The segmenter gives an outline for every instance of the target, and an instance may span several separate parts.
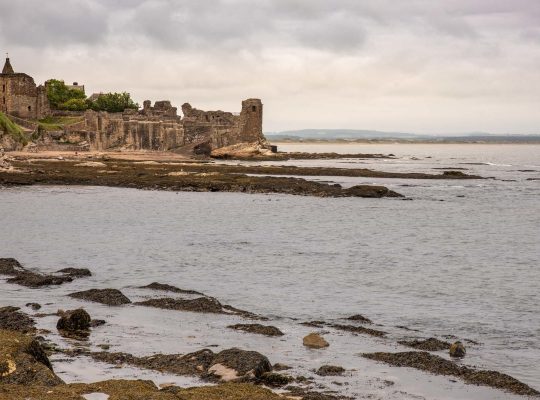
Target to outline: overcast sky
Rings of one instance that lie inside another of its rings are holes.
[[[450,133],[480,131],[499,133],[540,133],[540,0],[46,0],[0,0],[0,51],[9,53],[15,71],[29,73],[39,84],[51,77],[85,84],[88,93],[103,91],[128,91],[136,101],[170,99],[177,107],[187,101],[197,108],[239,111],[241,99],[259,97],[265,105],[264,131],[276,131],[307,128],[345,128],[427,133]]]

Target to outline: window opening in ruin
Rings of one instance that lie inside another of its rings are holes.
[[[3,100],[3,104],[6,104],[6,99],[4,96]]]
[[[252,106],[252,111],[255,112],[257,111],[257,107],[256,106]]]
[[[3,84],[3,92],[7,91],[6,90],[6,86],[7,85]]]
[[[28,106],[28,111],[31,111],[31,106]]]

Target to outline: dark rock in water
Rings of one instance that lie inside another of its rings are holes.
[[[204,297],[193,299],[180,299],[166,298],[152,299],[135,303],[137,305],[173,310],[197,312],[202,313],[224,313],[223,307],[219,301],[213,298]]]
[[[69,276],[62,276],[46,275],[30,271],[25,271],[19,273],[11,278],[7,279],[7,283],[13,283],[32,288],[36,288],[46,286],[56,285],[60,285],[67,282],[71,282],[74,280]]]
[[[6,330],[17,331],[24,333],[31,332],[35,330],[34,326],[35,324],[34,320],[24,313],[19,311],[21,308],[9,306],[0,308],[0,329]]]
[[[56,272],[60,273],[73,277],[87,277],[92,276],[92,274],[90,270],[86,268],[65,268],[58,271]]]
[[[90,290],[72,293],[67,296],[71,296],[69,297],[85,300],[99,303],[107,305],[115,306],[127,304],[131,304],[131,300],[124,295],[123,293],[116,289],[90,289]]]
[[[457,341],[450,346],[449,351],[450,356],[456,358],[462,358],[466,355],[466,350],[463,344],[459,341]]]
[[[289,366],[281,363],[277,363],[273,365],[273,370],[278,371],[280,371],[292,369],[293,368]]]
[[[319,328],[324,326],[325,324],[325,322],[323,321],[309,321],[300,323],[302,325],[311,327],[315,327]]]
[[[12,258],[0,258],[0,275],[16,275],[19,273],[24,272],[24,268],[21,265],[16,259]]]
[[[402,197],[404,196],[387,188],[383,186],[367,185],[357,185],[343,190],[343,193],[349,196],[371,198],[394,197]]]
[[[63,383],[53,372],[49,361],[45,352],[38,341],[33,337],[19,332],[7,331],[0,331],[0,349],[2,349],[2,356],[0,359],[0,386],[7,385],[24,385],[55,386]]]
[[[304,400],[355,400],[351,397],[348,397],[340,395],[336,395],[327,393],[323,393],[306,389],[305,387],[291,386],[285,387],[288,391],[287,395],[296,398],[300,398]],[[303,380],[300,381],[304,384]]]
[[[316,372],[317,375],[322,376],[338,376],[342,375],[345,371],[345,370],[342,366],[322,365]]]
[[[266,385],[270,387],[281,387],[287,385],[295,380],[291,377],[286,375],[270,372],[266,372],[259,378],[258,378],[257,382]]]
[[[27,307],[31,308],[32,310],[36,311],[40,309],[41,309],[41,305],[37,303],[27,303],[26,306]]]
[[[347,318],[347,320],[356,321],[363,323],[366,323],[371,324],[372,322],[370,319],[363,316],[359,314],[355,314],[357,315],[353,315]]]
[[[283,332],[276,327],[272,326],[267,326],[259,324],[238,324],[234,325],[227,326],[229,328],[246,332],[264,335],[269,336],[284,336]]]
[[[272,366],[267,357],[257,352],[243,350],[236,348],[232,348],[218,353],[212,362],[212,364],[208,370],[212,374],[216,374],[217,368],[214,368],[218,365],[234,370],[238,377],[248,377],[261,378],[263,374],[272,370]]]
[[[191,294],[198,295],[207,297],[205,294],[192,290],[181,289],[174,286],[168,284],[164,284],[156,282],[154,282],[150,284],[139,288],[156,290],[174,292],[174,293]]]
[[[447,342],[434,338],[427,338],[429,339],[422,340],[402,341],[398,341],[399,344],[410,347],[420,350],[431,351],[436,351],[449,350],[451,345]]]
[[[97,319],[92,319],[90,323],[90,327],[93,328],[95,328],[103,325],[107,323],[106,322],[105,320]]]
[[[484,371],[464,366],[460,366],[453,362],[427,352],[422,352],[410,351],[412,352],[388,353],[383,352],[362,354],[366,358],[387,363],[388,364],[399,367],[410,367],[429,372],[438,375],[454,376],[462,379],[468,383],[502,389],[520,395],[539,396],[540,392],[508,375],[493,371]]]
[[[67,282],[72,282],[74,277],[75,278],[82,276],[83,270],[69,269],[68,270],[78,271],[78,275],[75,271],[70,274],[64,273],[61,275],[42,274],[38,272],[28,270],[22,267],[20,263],[16,260],[11,258],[2,258],[0,261],[0,274],[12,276],[6,281],[9,283],[17,284],[28,287],[35,288],[54,285],[60,285]]]
[[[90,329],[91,317],[84,309],[80,308],[75,310],[64,312],[60,319],[58,321],[56,326],[58,330],[69,331],[82,331]]]
[[[335,324],[334,324],[329,325],[329,326],[339,330],[350,332],[354,333],[365,334],[377,337],[385,337],[387,333],[386,332],[368,328],[349,325]]]

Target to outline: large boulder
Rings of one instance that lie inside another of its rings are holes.
[[[272,371],[272,366],[267,357],[255,351],[248,351],[235,348],[231,348],[223,351],[217,354],[213,360],[211,365],[208,369],[208,373],[218,377],[223,381],[230,381],[242,378],[247,379],[261,378],[266,373]]]

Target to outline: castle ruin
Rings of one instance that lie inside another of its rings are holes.
[[[64,126],[62,131],[41,131],[37,144],[40,149],[57,149],[68,144],[81,150],[155,150],[164,151],[177,150],[208,154],[211,150],[241,143],[265,142],[262,130],[263,105],[260,99],[251,99],[243,100],[240,114],[221,111],[205,111],[199,110],[186,103],[181,106],[183,117],[178,115],[177,108],[172,106],[170,101],[157,101],[152,105],[151,101],[145,100],[141,110],[128,109],[119,113],[100,112],[89,110],[82,112],[69,112],[51,109],[47,95],[47,84],[36,86],[32,77],[23,73],[15,73],[7,57],[0,79],[0,87],[2,88],[1,111],[18,122],[26,120],[31,123],[48,116],[68,115],[81,117],[79,122]],[[75,84],[70,87],[84,90],[84,86]]]

